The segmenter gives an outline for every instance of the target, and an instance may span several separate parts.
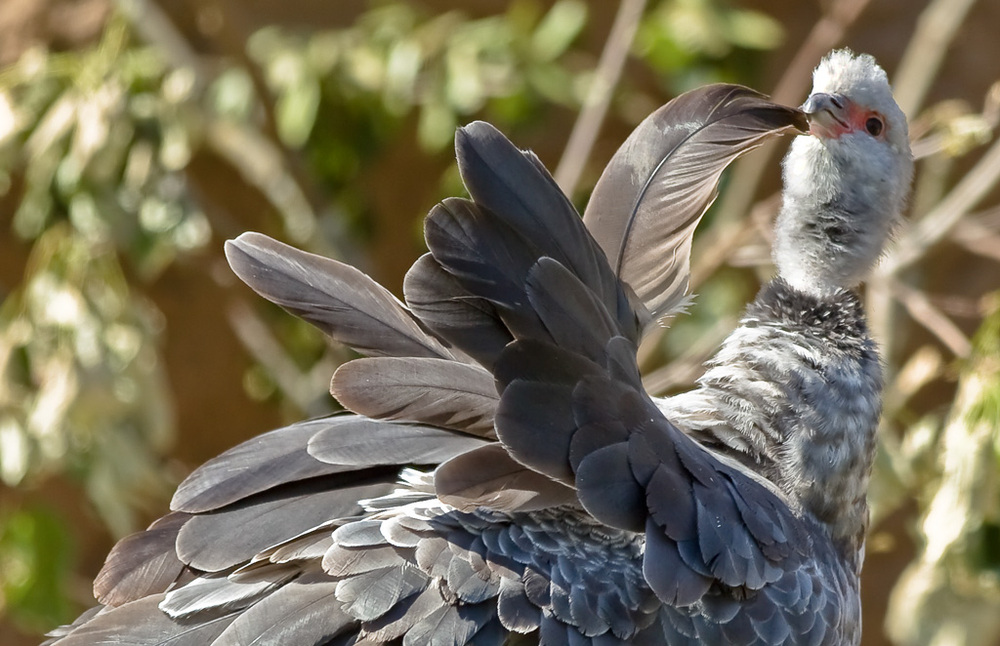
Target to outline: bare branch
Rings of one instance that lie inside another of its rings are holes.
[[[926,294],[907,285],[900,281],[890,278],[887,283],[891,293],[903,306],[914,320],[919,323],[938,338],[945,346],[957,356],[965,358],[970,355],[972,348],[970,340],[944,313],[933,304]]]
[[[236,169],[249,184],[258,188],[283,218],[285,228],[291,240],[301,243],[309,240],[315,232],[316,214],[307,196],[288,169],[282,149],[260,132],[223,119],[215,119],[206,124],[206,141],[212,149]]]
[[[654,395],[661,395],[676,387],[683,386],[688,387],[704,370],[704,364],[715,352],[734,326],[735,321],[728,318],[720,318],[712,327],[701,334],[698,339],[684,354],[665,365],[645,375],[642,381],[646,391]]]
[[[920,15],[915,32],[909,43],[898,68],[894,81],[894,96],[906,115],[915,115],[920,108],[933,81],[937,76],[944,57],[975,0],[933,0]]]
[[[966,218],[957,225],[951,235],[951,239],[973,253],[1000,263],[1000,234],[977,221]]]
[[[958,223],[1000,180],[1000,140],[997,140],[945,198],[919,222],[909,229],[900,242],[877,271],[881,275],[886,276],[894,274],[920,260],[928,249],[950,233]]]
[[[614,88],[618,82],[647,0],[622,0],[582,108],[571,133],[566,147],[554,175],[556,181],[566,195],[572,195],[598,134],[608,109]]]
[[[188,68],[194,73],[195,94],[199,94],[208,85],[206,72],[200,58],[163,10],[157,3],[149,0],[117,0],[116,5],[121,14],[125,16],[136,32],[147,43],[154,44],[165,57],[172,68]]]
[[[309,415],[316,415],[328,413],[331,407],[324,396],[324,387],[317,389],[308,387],[316,384],[315,376],[310,372],[303,372],[290,358],[265,322],[257,315],[255,311],[242,301],[236,301],[228,311],[229,322],[237,337],[250,355],[267,370],[284,396],[294,403],[300,410]]]

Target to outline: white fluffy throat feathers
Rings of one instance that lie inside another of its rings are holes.
[[[784,162],[784,200],[775,231],[774,257],[780,276],[796,289],[815,296],[827,296],[862,283],[880,256],[907,199],[913,170],[906,117],[893,98],[886,74],[871,57],[842,50],[830,54],[815,71],[812,92],[802,107],[810,124],[809,135],[796,137]]]

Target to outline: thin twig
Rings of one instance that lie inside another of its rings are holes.
[[[951,239],[962,246],[970,252],[1000,263],[1000,235],[978,222],[965,218],[956,226],[951,235]]]
[[[967,357],[971,353],[972,347],[970,340],[943,312],[933,304],[926,294],[899,281],[891,278],[886,283],[892,296],[901,303],[913,319],[933,334],[951,351],[958,357]]]
[[[894,95],[897,102],[906,114],[914,116],[920,108],[938,72],[949,47],[975,0],[933,0],[921,13],[914,33],[898,67],[894,82]]]
[[[305,414],[314,415],[328,413],[331,408],[329,400],[324,395],[324,387],[314,388],[316,379],[310,372],[303,372],[290,358],[270,329],[250,307],[241,301],[236,301],[228,310],[228,319],[240,342],[251,356],[267,370],[284,397],[291,401]]]
[[[724,316],[710,328],[702,333],[694,344],[682,355],[663,366],[643,376],[643,385],[647,392],[654,395],[661,395],[680,386],[689,386],[704,371],[704,364],[716,351],[721,343],[733,328],[735,321]]]
[[[923,346],[917,350],[906,360],[897,373],[896,378],[887,384],[883,397],[883,413],[888,417],[893,417],[924,387],[941,376],[946,366],[943,358],[936,346],[929,344]]]
[[[713,237],[714,244],[701,246],[691,269],[691,290],[695,289],[710,277],[719,267],[727,262],[739,247],[743,246],[756,230],[760,230],[760,222],[765,219],[771,222],[780,205],[781,193],[775,193],[757,203],[752,209],[749,217],[721,228]]]
[[[909,229],[896,248],[878,268],[878,273],[884,276],[894,275],[903,269],[919,261],[928,249],[949,234],[958,223],[1000,180],[1000,140],[997,140],[945,198],[919,222]]]
[[[116,5],[121,14],[127,18],[132,27],[143,41],[156,46],[160,52],[174,69],[186,68],[193,72],[194,94],[198,94],[208,86],[207,76],[200,58],[163,10],[157,3],[150,0],[117,0]]]
[[[212,149],[231,164],[249,184],[258,188],[283,218],[286,232],[294,242],[302,243],[310,239],[315,233],[316,215],[305,193],[292,174],[288,172],[287,161],[280,146],[258,131],[223,119],[213,119],[206,124],[205,139]]]
[[[594,144],[608,109],[614,88],[619,80],[633,40],[646,4],[646,0],[622,0],[600,59],[581,111],[576,121],[561,159],[554,175],[556,182],[566,195],[572,195]]]

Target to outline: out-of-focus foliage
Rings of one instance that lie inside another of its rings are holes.
[[[894,592],[887,623],[890,634],[900,645],[953,644],[984,646],[995,644],[1000,632],[1000,302],[994,299],[993,310],[976,335],[973,352],[962,368],[956,397],[935,445],[939,457],[921,496],[927,501],[919,528],[921,544],[917,558],[908,566]]]
[[[578,0],[560,0],[544,13],[533,1],[513,1],[505,13],[472,20],[456,10],[432,16],[407,3],[390,3],[371,9],[346,29],[302,33],[274,26],[262,29],[248,38],[247,53],[259,68],[274,99],[273,117],[281,144],[304,154],[313,178],[321,183],[340,219],[347,221],[355,236],[371,232],[368,211],[371,198],[355,184],[359,173],[383,153],[409,114],[416,112],[418,141],[429,154],[442,154],[451,144],[455,128],[477,114],[507,127],[538,121],[555,106],[579,107],[594,59],[572,47],[587,19],[586,5]],[[450,173],[441,194],[462,190],[455,174]],[[250,89],[242,71],[234,70],[232,87]]]
[[[21,284],[8,286],[0,312],[0,474],[4,486],[30,488],[59,473],[77,481],[114,536],[137,529],[137,511],[169,494],[172,478],[164,460],[174,434],[172,407],[159,350],[165,320],[142,295],[145,283],[156,279],[175,259],[203,249],[214,230],[189,176],[192,160],[204,151],[220,159],[269,201],[287,238],[327,252],[356,246],[342,233],[345,218],[361,221],[370,200],[354,182],[364,167],[375,162],[411,111],[419,113],[419,139],[428,150],[443,151],[459,121],[485,110],[501,122],[528,121],[554,103],[572,108],[579,104],[580,77],[593,58],[565,60],[587,19],[586,5],[577,0],[561,0],[545,12],[532,2],[515,2],[503,15],[471,20],[457,12],[430,16],[405,3],[379,5],[347,29],[299,35],[274,26],[260,30],[245,45],[252,69],[222,58],[213,66],[192,65],[198,56],[153,40],[145,42],[126,14],[113,14],[98,44],[81,51],[51,52],[37,46],[0,73],[0,193],[17,197],[9,231],[32,248]],[[26,507],[12,507],[1,514],[0,610],[36,627],[66,619],[65,577],[71,538],[57,517]],[[311,408],[335,367],[317,334],[303,335],[306,325],[283,320],[269,331],[250,311],[238,330],[264,365],[246,379],[257,397],[272,397],[280,392],[313,415],[330,407]],[[159,22],[153,26],[170,29],[161,14],[131,18]],[[305,153],[305,167],[296,167],[295,150]],[[269,354],[254,340],[275,341]],[[314,236],[317,226],[333,236]]]
[[[10,614],[24,629],[42,633],[56,623],[70,621],[77,610],[68,600],[67,583],[73,563],[73,544],[70,529],[59,515],[43,507],[35,506],[11,510],[0,508],[0,569],[4,574],[0,579],[0,614]]]
[[[37,239],[23,285],[6,298],[0,310],[0,477],[9,486],[16,486],[29,477],[65,469],[81,480],[89,496],[114,534],[121,535],[135,528],[134,508],[152,493],[163,495],[168,491],[159,458],[172,436],[172,414],[156,352],[157,316],[133,297],[109,246],[95,245],[63,225],[51,227]]]
[[[88,492],[116,536],[134,528],[132,490],[164,491],[156,461],[172,439],[172,419],[156,347],[161,322],[156,312],[128,286],[120,261],[145,280],[153,279],[179,255],[202,248],[212,229],[184,173],[200,146],[224,155],[275,204],[291,237],[303,240],[314,230],[314,213],[263,130],[250,71],[231,63],[210,79],[202,71],[176,65],[154,44],[139,44],[123,16],[114,16],[97,46],[82,52],[53,53],[34,48],[0,74],[0,190],[20,190],[12,231],[34,246],[23,281],[6,297],[0,316],[0,476],[9,487],[41,474],[67,469],[84,480]],[[531,2],[515,3],[506,14],[472,21],[455,12],[430,17],[403,3],[374,8],[348,29],[297,36],[269,27],[253,35],[247,46],[274,95],[274,111],[280,144],[309,150],[316,179],[337,189],[348,184],[410,110],[419,108],[421,140],[430,148],[442,149],[461,117],[478,112],[491,101],[509,118],[521,118],[552,101],[574,106],[573,73],[561,60],[586,22],[586,7],[576,0],[562,0],[544,14]],[[333,208],[335,216],[352,208]]]
[[[752,57],[746,57],[747,52],[773,49],[781,43],[784,33],[780,23],[772,17],[757,11],[736,7],[719,0],[671,0],[658,4],[650,11],[636,37],[635,48],[650,65],[669,79],[669,87],[676,94],[707,83],[745,80],[748,75],[753,73]]]
[[[26,52],[16,64],[0,73],[0,180],[7,191],[17,177],[20,198],[11,223],[13,233],[32,244],[31,259],[20,284],[7,294],[0,312],[0,478],[10,487],[64,470],[77,477],[109,527],[118,536],[135,528],[137,504],[170,491],[160,463],[172,436],[172,414],[156,348],[161,323],[154,311],[131,291],[119,263],[119,255],[128,257],[136,273],[152,278],[178,253],[205,244],[208,224],[187,193],[182,169],[191,153],[178,104],[176,81],[151,49],[130,46],[127,25],[118,18],[109,24],[99,45],[86,52],[55,54],[36,49]]]
[[[256,63],[261,66],[276,97],[275,107],[278,129],[284,143],[295,148],[305,145],[316,123],[323,100],[344,109],[348,105],[398,118],[416,107],[419,113],[418,137],[428,150],[439,150],[451,144],[454,131],[464,117],[487,109],[504,122],[523,120],[546,104],[577,106],[585,77],[576,76],[562,58],[583,28],[587,15],[586,5],[577,0],[560,0],[545,15],[531,2],[514,2],[505,14],[472,20],[455,11],[428,17],[409,4],[389,4],[370,11],[348,29],[299,36],[278,28],[264,28],[248,41],[248,51]],[[342,129],[338,129],[340,147],[355,144]],[[335,157],[350,159],[360,148],[353,146]]]
[[[208,224],[188,192],[182,170],[191,158],[192,136],[183,105],[191,89],[184,70],[170,71],[153,48],[132,45],[128,25],[118,17],[108,25],[101,43],[87,52],[51,53],[38,49],[27,51],[16,64],[0,73],[0,175],[9,189],[12,175],[23,171],[23,191],[13,221],[13,230],[24,239],[36,239],[58,222],[69,222],[72,236],[80,236],[87,245],[109,244],[129,258],[141,275],[152,278],[179,253],[202,246],[208,239]]]

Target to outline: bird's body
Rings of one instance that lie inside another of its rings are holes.
[[[736,460],[767,479],[828,527],[843,558],[859,569],[868,516],[866,493],[874,453],[875,433],[881,408],[881,366],[875,344],[869,337],[861,304],[853,293],[845,290],[824,298],[803,294],[778,278],[765,287],[750,306],[736,331],[726,339],[699,381],[700,388],[662,401],[660,407],[666,416],[707,447]]]
[[[905,197],[910,175],[905,123],[874,60],[839,51],[817,69],[811,136],[797,138],[785,163],[786,193],[776,237],[777,278],[764,287],[692,392],[656,401],[642,389],[634,352],[646,325],[683,303],[691,233],[714,194],[718,175],[734,157],[772,134],[802,125],[802,114],[767,102],[746,88],[714,86],[676,100],[648,119],[611,162],[585,216],[589,232],[535,156],[519,151],[488,124],[471,124],[455,138],[460,168],[472,200],[447,200],[430,213],[424,229],[431,252],[416,263],[405,281],[406,307],[358,271],[249,233],[226,247],[233,268],[254,289],[367,355],[340,368],[332,391],[354,414],[304,422],[250,440],[197,469],[176,493],[169,516],[116,546],[94,588],[106,608],[57,634],[62,646],[93,643],[248,644],[674,644],[858,644],[860,637],[859,577],[867,517],[865,497],[880,406],[881,366],[853,288],[875,261]]]

